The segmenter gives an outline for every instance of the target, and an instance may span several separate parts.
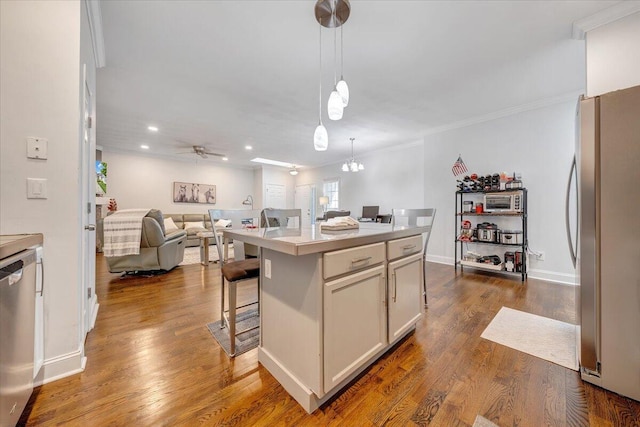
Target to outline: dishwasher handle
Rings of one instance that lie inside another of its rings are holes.
[[[0,280],[8,280],[10,286],[15,284],[17,282],[22,278],[22,272],[24,265],[24,260],[18,260],[0,269]]]

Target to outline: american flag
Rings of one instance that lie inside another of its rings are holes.
[[[466,166],[461,157],[460,155],[452,167],[452,171],[455,177],[456,176],[466,173],[468,170]]]

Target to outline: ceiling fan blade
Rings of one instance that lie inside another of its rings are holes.
[[[206,151],[205,154],[219,157],[227,157],[223,154],[213,152]]]

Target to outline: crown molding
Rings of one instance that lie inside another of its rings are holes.
[[[572,101],[576,102],[584,92],[582,91],[568,93],[554,97],[547,98],[521,105],[500,110],[484,115],[473,117],[460,121],[428,129],[424,133],[425,136],[465,127],[506,117],[524,112]]]
[[[93,48],[96,68],[103,68],[106,64],[106,60],[101,13],[101,9],[99,0],[85,0]]]
[[[587,32],[635,13],[640,12],[640,1],[635,1],[627,0],[625,1],[621,1],[613,6],[598,12],[592,15],[573,22],[572,27],[572,39],[584,40]]]

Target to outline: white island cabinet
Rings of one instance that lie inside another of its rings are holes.
[[[429,228],[372,224],[360,224],[360,229],[323,234],[318,226],[299,229],[284,228],[224,230],[224,236],[261,247],[260,333],[259,360],[309,414],[332,397],[401,338],[414,329],[422,310],[421,298],[423,263],[421,252],[422,234]]]

